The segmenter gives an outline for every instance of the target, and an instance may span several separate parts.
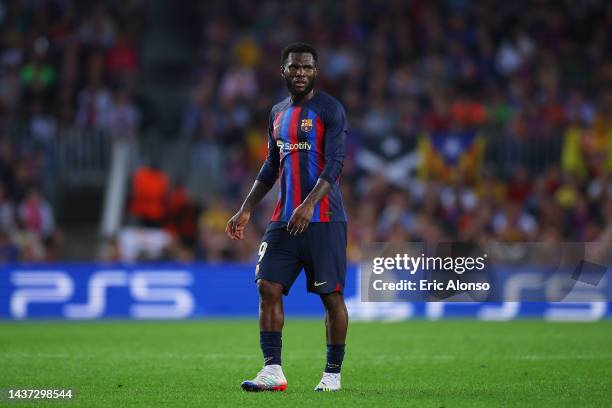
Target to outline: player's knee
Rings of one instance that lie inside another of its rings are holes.
[[[282,294],[282,285],[274,282],[268,281],[263,279],[259,279],[257,283],[258,290],[260,297],[264,300],[269,301],[273,301],[281,298]]]
[[[334,312],[338,310],[345,310],[344,300],[343,296],[339,292],[329,293],[330,294],[320,295],[323,302],[325,309],[330,312]]]

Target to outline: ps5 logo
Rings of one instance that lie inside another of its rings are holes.
[[[49,270],[39,271],[17,270],[11,274],[11,282],[16,288],[12,293],[10,299],[10,312],[14,319],[26,319],[28,315],[28,306],[35,304],[63,304],[62,316],[69,319],[93,319],[103,317],[107,310],[108,290],[112,288],[127,287],[134,303],[129,305],[129,315],[136,319],[179,319],[189,317],[194,309],[194,297],[188,288],[193,282],[193,277],[189,272],[181,270],[135,270],[130,272],[120,269],[110,269],[93,272],[87,283],[87,294],[85,303],[67,303],[75,296],[75,283],[70,274],[60,270]]]

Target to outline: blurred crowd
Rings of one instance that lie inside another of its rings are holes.
[[[42,144],[48,144],[61,135],[61,128],[68,126],[77,126],[82,128],[111,129],[123,127],[138,129],[138,108],[132,101],[138,64],[138,55],[136,45],[142,32],[142,1],[83,2],[64,0],[51,1],[9,1],[0,3],[0,115],[0,123],[5,126],[18,124],[26,128],[34,139]]]
[[[148,258],[220,260],[252,260],[277,198],[271,193],[254,215],[244,241],[236,243],[224,238],[225,222],[239,206],[249,189],[265,155],[269,109],[287,94],[280,73],[280,52],[285,45],[296,40],[312,43],[319,51],[318,87],[337,97],[345,106],[349,122],[348,149],[341,183],[349,219],[349,257],[356,260],[364,243],[379,241],[434,240],[612,240],[612,5],[604,0],[504,2],[489,0],[403,1],[399,0],[291,1],[219,0],[200,3],[200,46],[194,57],[193,83],[177,137],[190,144],[189,157],[184,158],[201,187],[196,194],[152,165],[136,170],[126,211],[131,225],[163,230],[163,249]],[[0,7],[0,123],[25,123],[43,147],[55,138],[64,125],[122,130],[135,135],[141,129],[136,79],[139,75],[138,46],[143,24],[140,1],[94,3],[58,0],[46,2],[10,1]],[[160,174],[154,188],[159,210],[153,220],[135,206],[137,172],[146,169]],[[120,236],[104,258],[121,258],[121,248],[139,240],[138,230],[127,230],[127,238]],[[17,206],[22,199],[8,194],[8,200]]]
[[[2,144],[0,159],[0,200],[2,204],[2,223],[0,231],[1,248],[0,261],[32,261],[58,259],[61,236],[54,222],[54,207],[47,197],[48,185],[44,185],[45,177],[53,177],[53,150],[58,139],[66,136],[67,130],[102,131],[117,137],[134,137],[139,131],[139,109],[133,101],[138,67],[138,53],[136,47],[142,28],[142,1],[79,2],[66,0],[48,1],[0,1],[0,136]]]
[[[43,155],[38,152],[16,152],[13,144],[3,141],[0,146],[0,262],[36,261],[57,259],[61,235],[55,224],[53,209],[42,193],[43,166],[44,162]]]
[[[202,44],[191,103],[185,115],[183,131],[207,155],[221,155],[222,177],[201,175],[207,184],[216,184],[220,193],[209,201],[200,219],[201,245],[210,259],[251,259],[277,197],[272,195],[255,215],[254,227],[240,245],[222,239],[225,220],[237,209],[250,186],[265,151],[265,129],[270,107],[287,94],[280,73],[280,52],[286,44],[297,39],[314,44],[320,52],[318,86],[340,99],[346,107],[349,125],[348,154],[342,176],[343,198],[349,215],[350,259],[357,260],[363,243],[378,241],[437,240],[612,240],[612,41],[612,5],[606,1],[516,2],[482,1],[359,1],[259,2],[246,0],[234,2],[211,2],[202,7]],[[418,152],[415,166],[403,168],[398,178],[391,176],[392,168],[379,165],[403,156],[384,153],[395,149]],[[478,135],[470,140],[482,149],[453,146],[464,142],[464,134]],[[369,164],[364,151],[377,154],[379,170]],[[452,149],[465,153],[467,160],[452,160]]]

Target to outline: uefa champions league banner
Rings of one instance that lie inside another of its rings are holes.
[[[3,265],[0,269],[0,318],[7,320],[46,319],[90,320],[101,319],[185,319],[241,317],[256,317],[258,313],[258,295],[253,281],[254,265],[236,264],[150,264],[113,265],[90,263],[72,264]],[[353,265],[348,268],[345,296],[352,320],[384,320],[393,321],[417,318],[433,319],[452,318],[474,318],[486,320],[507,320],[524,317],[552,320],[597,320],[612,317],[611,303],[606,300],[600,301],[525,302],[516,301],[498,302],[408,301],[400,297],[383,301],[364,301],[363,280],[358,266]],[[323,310],[318,296],[306,293],[306,281],[302,273],[284,302],[287,315],[307,317],[322,316]],[[517,282],[508,279],[497,283],[500,288]]]
[[[48,264],[5,266],[0,269],[0,319],[179,319],[221,317],[253,317],[258,315],[258,296],[254,279],[254,265],[236,264],[155,264],[151,263],[119,264],[72,263],[68,264]],[[304,277],[300,276],[285,303],[287,314],[309,316],[323,314],[318,297],[306,294]]]

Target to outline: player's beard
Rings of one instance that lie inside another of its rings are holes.
[[[307,95],[314,87],[316,78],[313,77],[313,79],[309,81],[307,85],[304,89],[304,90],[299,92],[295,90],[292,82],[290,78],[286,77],[285,76],[286,85],[290,93],[293,97],[295,99],[300,99]]]

